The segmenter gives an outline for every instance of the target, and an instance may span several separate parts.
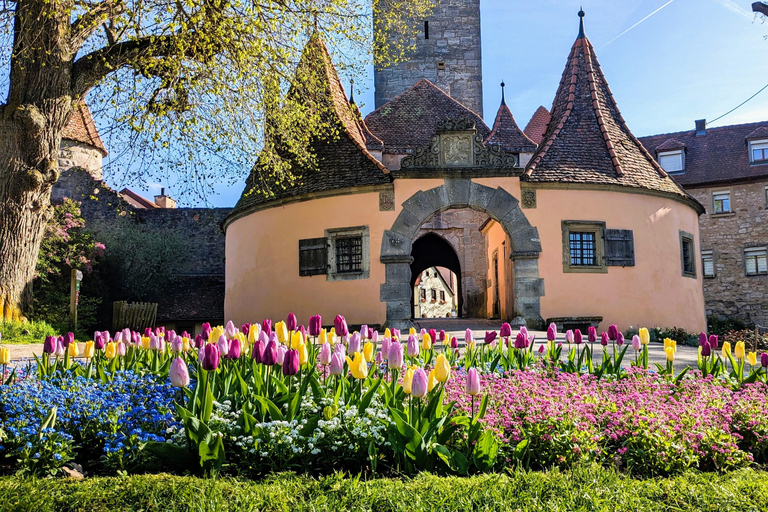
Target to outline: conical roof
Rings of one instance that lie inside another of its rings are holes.
[[[695,202],[663,169],[630,131],[622,117],[595,55],[593,47],[583,32],[583,19],[579,36],[572,47],[551,111],[551,118],[541,144],[528,165],[523,180],[530,182],[553,182],[615,185],[636,188],[641,188],[678,195]]]
[[[100,150],[105,157],[108,153],[100,137],[94,121],[86,103],[83,99],[75,105],[66,124],[62,133],[62,138],[78,142],[92,146]]]
[[[540,106],[535,112],[529,121],[524,131],[527,136],[537,144],[540,144],[547,129],[551,117],[549,111],[544,106]]]
[[[335,128],[336,134],[317,133],[311,137],[310,147],[317,164],[309,168],[302,166],[296,157],[286,150],[277,150],[279,157],[289,165],[291,173],[298,178],[294,182],[269,194],[258,193],[260,178],[269,172],[260,161],[256,163],[246,183],[246,187],[230,218],[241,216],[245,210],[250,210],[265,203],[307,194],[352,187],[392,183],[388,171],[366,148],[367,141],[374,138],[363,125],[358,112],[350,104],[326,46],[320,37],[316,34],[310,37],[297,68],[297,76],[301,73],[315,73],[316,81],[309,92],[295,83],[288,94],[291,99],[314,108],[320,108],[330,125]],[[279,132],[271,135],[277,149],[281,147]]]
[[[536,143],[529,138],[517,125],[512,114],[505,101],[503,89],[504,85],[502,82],[502,98],[500,106],[495,119],[491,133],[484,142],[486,144],[497,144],[504,150],[512,152],[533,152],[536,148]]]

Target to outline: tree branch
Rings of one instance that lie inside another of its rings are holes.
[[[87,39],[102,25],[109,20],[124,12],[125,8],[122,0],[103,0],[81,16],[71,24],[70,33],[70,46],[73,54],[77,52]]]
[[[763,2],[753,2],[751,7],[752,7],[753,12],[759,13],[765,16],[768,16],[768,4],[767,4]]]

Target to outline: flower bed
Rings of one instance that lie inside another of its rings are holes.
[[[209,328],[194,338],[162,329],[144,332],[96,333],[80,352],[71,335],[48,339],[31,376],[8,371],[0,350],[0,456],[8,462],[0,470],[52,475],[75,463],[89,473],[163,470],[209,472],[254,476],[285,469],[320,473],[341,470],[394,474],[424,471],[465,475],[520,465],[532,468],[594,463],[649,475],[676,473],[685,469],[724,470],[768,462],[768,354],[747,353],[743,344],[718,346],[718,340],[702,335],[698,370],[673,374],[675,343],[665,339],[666,366],[648,369],[648,332],[644,329],[627,344],[614,325],[606,334],[567,332],[565,344],[556,343],[555,326],[550,326],[547,343],[534,353],[532,336],[524,330],[513,337],[509,325],[477,337],[468,330],[463,347],[440,331],[380,334],[366,328],[351,334],[340,315],[330,330],[321,329],[319,316],[311,318],[307,330],[291,317],[285,322]]]

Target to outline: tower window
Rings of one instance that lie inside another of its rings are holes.
[[[429,23],[428,21],[424,21],[424,37],[425,39],[429,39]]]

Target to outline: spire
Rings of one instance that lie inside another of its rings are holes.
[[[350,77],[350,95],[349,102],[352,106],[353,105],[355,104],[354,95],[354,79]]]
[[[502,97],[501,101],[501,105],[506,105],[505,98],[505,84],[503,80],[502,81],[500,85],[501,85],[501,93]]]
[[[585,13],[583,10],[583,5],[578,13],[579,18],[580,16],[580,22],[579,33],[578,38],[585,38],[584,23],[584,19]]]
[[[515,121],[513,116],[505,101],[504,89],[505,84],[502,80],[501,84],[502,90],[502,100],[491,133],[484,142],[486,144],[494,144],[500,146],[502,150],[519,153],[524,152],[533,152],[536,148],[536,144],[520,129]]]

